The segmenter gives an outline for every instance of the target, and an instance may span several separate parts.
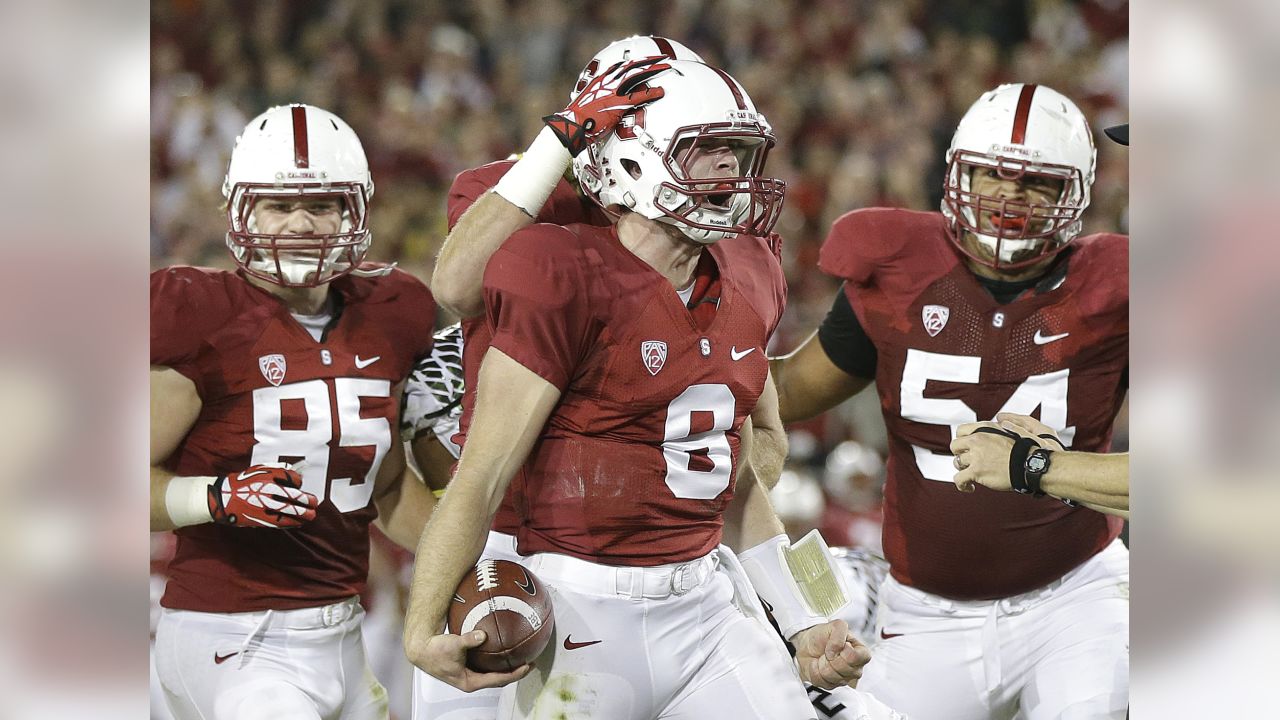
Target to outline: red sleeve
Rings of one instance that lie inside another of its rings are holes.
[[[515,233],[493,256],[486,267],[483,281],[488,324],[493,334],[491,345],[563,391],[567,388],[578,366],[586,356],[594,327],[578,258],[574,256],[577,245],[571,233],[557,226],[532,225]]]
[[[225,292],[217,292],[222,283],[204,271],[188,267],[173,267],[154,271],[150,279],[150,365],[171,367],[192,380],[200,391],[204,389],[198,359],[204,347],[204,339],[221,325],[230,304]]]
[[[557,184],[535,219],[535,223],[546,223],[564,226],[578,223],[599,226],[608,226],[612,222],[598,210],[594,203],[583,197],[570,182],[562,178]],[[463,214],[485,193],[492,189],[514,164],[515,160],[503,160],[465,171],[456,177],[448,193],[447,204],[448,227],[451,231]]]
[[[393,269],[389,276],[397,281],[397,300],[404,308],[396,310],[401,320],[394,325],[394,332],[403,334],[403,340],[397,343],[413,349],[413,360],[429,356],[434,343],[434,335],[437,306],[429,288],[416,276],[398,269]]]
[[[875,236],[869,229],[865,210],[855,210],[840,217],[833,224],[820,250],[819,261],[819,268],[830,276],[859,283],[865,282],[871,276],[872,266],[860,256],[858,244],[868,235]]]
[[[449,190],[447,200],[447,213],[448,227],[451,231],[463,214],[486,192],[494,186],[514,163],[511,159],[487,164],[483,166],[464,171],[455,178]]]

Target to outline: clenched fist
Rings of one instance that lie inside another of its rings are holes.
[[[290,528],[300,526],[314,519],[319,501],[315,495],[301,490],[302,480],[301,474],[287,465],[253,465],[242,471],[229,473],[218,478],[208,489],[208,503],[210,514],[215,523],[244,527]]]

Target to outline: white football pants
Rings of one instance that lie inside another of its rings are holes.
[[[164,609],[156,633],[156,667],[170,709],[177,720],[384,720],[388,716],[386,692],[369,669],[360,630],[364,612],[356,598],[326,606],[294,610],[223,614]]]
[[[889,577],[881,590],[877,642],[858,689],[870,692],[891,707],[917,720],[1002,720],[1015,717],[1027,720],[1125,719],[1128,700],[1129,642],[1129,551],[1118,541],[1050,585],[1018,596],[992,601],[955,601],[910,588]]]
[[[755,613],[749,616],[736,602],[759,603],[753,592],[746,599],[734,590],[745,586],[746,577],[732,579],[715,552],[689,563],[642,568],[606,566],[548,552],[526,558],[525,563],[552,592],[556,624],[551,644],[535,663],[535,670],[515,685],[504,687],[498,717],[504,720],[549,720],[553,718],[607,718],[611,720],[812,720],[815,716],[791,659],[774,631]]]

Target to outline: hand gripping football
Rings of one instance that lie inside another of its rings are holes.
[[[448,631],[459,635],[479,629],[487,634],[483,645],[467,650],[467,666],[473,670],[481,672],[509,672],[534,659],[543,651],[553,634],[554,622],[551,600],[544,585],[530,572],[518,563],[495,559],[483,559],[465,575],[457,588],[448,612]]]

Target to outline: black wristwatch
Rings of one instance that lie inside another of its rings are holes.
[[[1040,486],[1042,477],[1050,468],[1052,451],[1037,447],[1029,451],[1024,466],[1025,489],[1020,489],[1019,492],[1041,496],[1045,495]]]

